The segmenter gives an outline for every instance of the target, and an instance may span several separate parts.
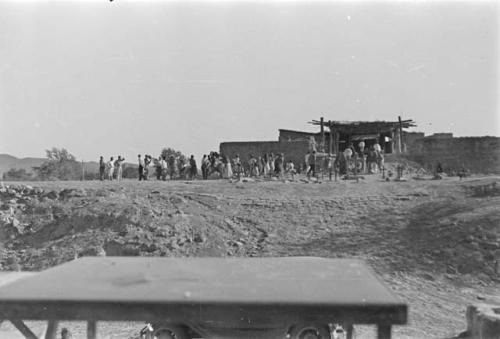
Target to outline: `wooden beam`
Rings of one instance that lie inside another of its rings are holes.
[[[401,116],[398,116],[399,125],[400,135],[400,140],[401,150],[404,151],[403,142],[404,144],[403,133],[403,127],[402,123]]]
[[[45,339],[56,339],[57,335],[58,323],[58,321],[53,320],[49,320],[48,323],[47,329],[45,335]]]
[[[337,130],[335,130],[335,150],[336,154],[340,153],[339,146],[339,138],[340,140],[339,131]]]
[[[21,319],[9,319],[10,321],[26,339],[38,339],[38,338],[29,328]]]

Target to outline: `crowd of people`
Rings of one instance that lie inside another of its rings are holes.
[[[106,162],[102,156],[100,156],[99,165],[99,179],[102,181],[107,177],[108,180],[112,180],[116,178],[118,180],[122,180],[123,176],[123,169],[125,158],[123,158],[119,155],[115,161],[114,157],[110,157],[109,161]]]
[[[365,147],[365,142],[362,141],[358,143],[358,148],[356,149],[352,142],[350,143],[345,150],[338,155],[335,160],[335,166],[339,174],[346,174],[350,173],[361,174],[374,174],[378,173],[384,169],[384,156],[380,145],[376,143],[369,147],[370,148]]]
[[[166,181],[168,176],[171,179],[179,178],[190,179],[195,179],[198,174],[197,165],[193,155],[188,159],[183,156],[177,156],[172,155],[168,157],[160,155],[157,159],[148,154],[139,154],[137,158],[138,172],[138,181],[149,180],[150,174],[154,172],[156,179]],[[99,178],[101,181],[106,180],[123,180],[123,174],[125,158],[120,156],[116,160],[112,156],[107,163],[101,155],[99,162]]]
[[[204,155],[201,163],[202,175],[203,179],[207,179],[211,174],[216,173],[223,178],[239,178],[243,176],[248,177],[265,177],[269,178],[274,176],[281,178],[286,174],[292,175],[296,173],[293,162],[289,159],[286,163],[284,153],[275,154],[273,153],[264,153],[260,155],[249,154],[247,160],[243,162],[238,153],[231,158],[224,154],[220,154],[216,152],[212,152],[208,155]]]
[[[284,153],[265,152],[257,155],[251,153],[243,161],[237,153],[231,157],[214,151],[204,155],[200,161],[201,178],[205,180],[212,176],[229,179],[245,177],[278,178],[291,177],[293,180],[296,174],[305,174],[308,178],[316,176],[320,173],[339,174],[368,174],[377,173],[383,169],[384,158],[379,144],[375,144],[366,149],[364,142],[359,142],[356,149],[351,142],[345,150],[336,155],[325,153],[318,153],[315,148],[310,149],[305,156],[304,161],[297,165],[290,159],[286,159]],[[156,180],[179,179],[193,180],[199,177],[198,165],[193,155],[188,158],[181,155],[160,156],[155,158],[148,154],[139,154],[137,160],[139,181],[148,180],[153,172]],[[119,155],[116,160],[112,156],[107,163],[101,155],[99,163],[99,180],[122,180],[125,159]]]

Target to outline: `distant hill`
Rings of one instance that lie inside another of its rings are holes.
[[[30,158],[32,157],[24,158],[18,158],[14,156],[6,154],[0,154],[0,180],[3,174],[4,173],[13,168],[18,169],[25,169],[26,171],[33,172],[33,167],[37,167],[47,160],[46,158]],[[98,172],[98,162],[93,161],[91,162],[85,162],[84,165],[86,171],[91,172]],[[125,166],[134,166],[133,164],[125,163]]]
[[[0,154],[0,179],[2,178],[3,174],[12,168],[20,169],[23,168],[29,172],[33,172],[33,167],[37,167],[47,160],[47,158],[17,158],[9,154]],[[84,162],[85,170],[87,172],[99,172],[99,163],[95,161],[90,161],[88,162]],[[134,164],[126,162],[123,167],[137,167],[137,164]]]
[[[24,169],[27,171],[33,172],[33,168],[41,165],[46,159],[44,158],[19,158],[6,154],[0,154],[0,178],[6,172],[10,169],[14,168],[19,169]]]

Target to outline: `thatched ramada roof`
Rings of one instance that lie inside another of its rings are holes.
[[[330,128],[330,130],[334,130],[350,134],[359,134],[380,133],[392,131],[400,126],[403,128],[415,127],[416,125],[413,120],[409,119],[410,120],[394,121],[355,121],[351,122],[347,121],[323,121],[323,126]],[[321,125],[321,121],[317,120],[314,120],[310,122],[313,125]]]

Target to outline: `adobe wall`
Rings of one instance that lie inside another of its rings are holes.
[[[411,132],[403,131],[403,142],[406,146],[407,151],[414,149],[414,144],[419,140],[425,137],[425,134],[422,132]]]
[[[304,141],[309,140],[312,135],[315,139],[318,144],[321,140],[321,134],[319,133],[311,133],[296,131],[279,129],[279,141],[282,142],[300,141]]]
[[[280,142],[280,148],[281,152],[285,154],[285,161],[292,160],[298,170],[300,164],[305,164],[305,156],[309,149],[309,141],[292,141],[290,142]]]
[[[419,163],[428,168],[434,168],[439,161],[442,165],[444,170],[458,170],[463,166],[472,173],[495,174],[500,174],[500,137],[495,137],[486,136],[484,137],[472,137],[444,138],[426,137],[414,141],[409,148],[406,157]]]

